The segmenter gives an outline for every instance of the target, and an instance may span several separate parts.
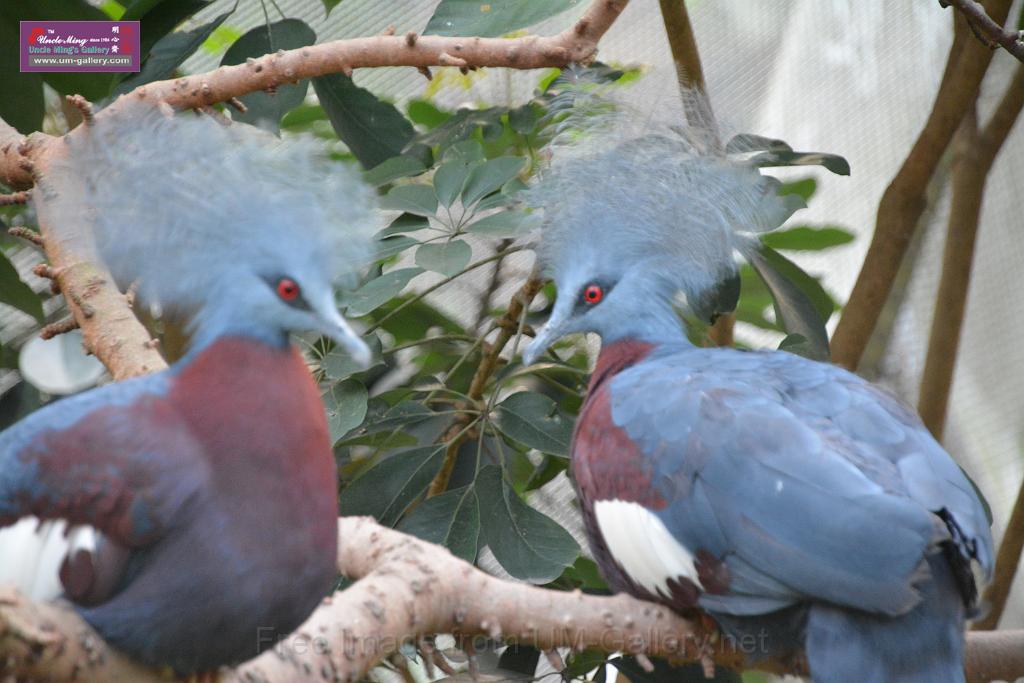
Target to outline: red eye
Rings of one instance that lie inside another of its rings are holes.
[[[299,286],[295,281],[288,278],[283,278],[277,282],[277,292],[279,297],[285,301],[293,301],[298,297],[300,290]]]
[[[584,289],[583,296],[584,300],[589,304],[595,304],[601,301],[603,297],[603,290],[599,285],[591,284]]]

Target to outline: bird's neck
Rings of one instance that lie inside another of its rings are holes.
[[[193,320],[189,350],[186,359],[193,358],[213,345],[220,340],[228,338],[243,338],[276,349],[286,349],[289,345],[289,335],[279,328],[259,324],[251,318],[240,315],[237,310],[204,310]]]
[[[604,344],[608,345],[624,341],[644,342],[653,346],[674,345],[690,345],[683,322],[669,299],[655,292],[645,292],[639,300],[643,302],[643,306],[638,306],[628,311],[616,311],[614,319],[610,324],[603,325],[599,332]]]
[[[653,343],[633,338],[628,338],[604,344],[599,355],[588,386],[588,396],[592,396],[603,383],[623,370],[643,360],[656,347]]]

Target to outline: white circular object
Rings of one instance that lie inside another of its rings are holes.
[[[71,394],[93,387],[104,374],[105,368],[96,358],[84,353],[81,332],[74,330],[46,340],[37,337],[24,344],[19,355],[19,369],[24,379],[44,393],[59,395]]]

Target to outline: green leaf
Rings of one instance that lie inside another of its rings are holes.
[[[432,543],[440,544],[449,549],[453,555],[472,563],[477,555],[480,532],[480,515],[479,504],[475,490],[471,485],[446,492],[426,500],[418,506],[403,520],[398,529]]]
[[[384,315],[394,310],[397,306],[402,305],[403,309],[400,313],[381,323],[383,329],[394,336],[397,344],[424,338],[434,328],[444,333],[453,334],[459,334],[464,332],[462,326],[431,305],[421,299],[413,301],[394,299],[381,308],[378,312],[378,316]]]
[[[307,104],[303,103],[291,110],[281,119],[281,129],[301,129],[319,121],[328,121],[327,114],[319,104]]]
[[[344,348],[338,344],[320,360],[320,367],[328,378],[335,381],[345,379],[356,373],[368,370],[356,362]],[[374,360],[372,368],[382,364],[380,359],[381,343],[379,337],[373,333],[363,339],[371,349]]]
[[[482,145],[477,141],[473,139],[468,139],[453,144],[444,151],[443,158],[443,162],[448,162],[461,161],[465,163],[482,162],[486,160],[486,155]]]
[[[753,252],[749,258],[750,263],[772,294],[777,319],[787,333],[800,335],[807,340],[810,357],[820,360],[828,360],[830,355],[825,324],[834,308],[834,303],[816,280],[783,256],[769,247],[763,247],[757,252]]]
[[[316,33],[303,21],[296,19],[285,19],[266,25],[260,25],[247,32],[228,49],[220,63],[224,65],[242,64],[250,57],[256,58],[280,50],[289,50],[309,46],[316,42]],[[262,127],[277,133],[280,129],[280,122],[286,113],[303,103],[308,87],[308,80],[303,80],[295,84],[279,85],[274,93],[257,91],[238,98],[248,107],[246,113],[233,112],[233,119]]]
[[[761,242],[774,249],[813,251],[823,250],[852,242],[856,238],[853,234],[841,228],[834,226],[815,227],[804,225],[764,234]]]
[[[390,271],[364,284],[347,298],[347,315],[353,317],[359,317],[372,311],[400,293],[412,278],[424,272],[422,268],[403,268]]]
[[[609,656],[606,652],[596,649],[587,649],[582,651],[575,651],[571,652],[566,662],[566,667],[559,673],[565,677],[560,680],[566,681],[587,680],[587,675],[593,670],[603,671],[604,667]],[[599,682],[595,677],[595,683],[604,683],[603,679]]]
[[[418,401],[406,400],[400,402],[393,406],[389,407],[375,416],[372,424],[367,427],[369,431],[391,430],[397,427],[402,427],[418,423],[435,415],[431,410]]]
[[[778,350],[784,351],[816,360],[822,360],[815,349],[810,343],[807,338],[800,334],[789,334],[782,340],[778,346]]]
[[[438,167],[433,178],[433,184],[438,201],[442,206],[449,207],[460,194],[471,171],[484,162],[464,159],[458,159],[447,161]]]
[[[354,446],[364,446],[382,449],[402,448],[415,446],[420,442],[415,436],[399,431],[384,431],[359,433],[358,430],[335,443],[335,449]]]
[[[30,287],[21,281],[17,271],[4,253],[0,250],[0,303],[9,305],[33,317],[41,323],[45,320],[41,300]]]
[[[397,234],[401,234],[419,231],[429,227],[429,222],[425,217],[404,213],[399,216],[390,224],[376,234],[376,238],[380,240]]]
[[[357,380],[350,379],[333,385],[325,391],[322,397],[328,419],[332,443],[340,439],[353,429],[361,424],[366,415],[368,399],[368,393],[366,387]]]
[[[500,131],[503,127],[501,119],[506,110],[498,106],[482,110],[460,109],[451,116],[443,123],[426,133],[416,137],[416,142],[430,146],[438,145],[443,151],[458,142],[466,140],[478,129],[492,129],[496,128]]]
[[[407,184],[392,188],[381,201],[381,208],[391,210],[398,210],[421,216],[432,216],[436,214],[437,208],[437,198],[432,187],[422,184]]]
[[[545,454],[540,464],[536,466],[523,487],[523,491],[530,491],[540,488],[549,482],[561,473],[566,471],[568,464],[568,459],[564,457]]]
[[[412,122],[425,126],[428,128],[433,128],[443,123],[450,118],[451,114],[439,109],[430,102],[425,100],[412,100],[407,107],[407,115]]]
[[[796,195],[802,198],[806,204],[817,189],[817,183],[815,177],[808,177],[803,179],[782,183],[778,190],[777,194],[781,196],[792,195]]]
[[[172,31],[186,19],[211,4],[211,0],[136,0],[126,6],[119,21],[140,20],[140,33],[141,55],[148,55],[153,46],[161,39]]]
[[[475,484],[480,506],[483,538],[503,568],[516,578],[538,584],[548,583],[561,575],[565,568],[573,564],[580,552],[579,546],[571,535],[555,521],[527,505],[504,479],[500,468],[489,464],[478,473]]]
[[[568,455],[573,429],[572,420],[564,415],[553,400],[542,394],[530,392],[520,392],[511,395],[498,405],[495,425],[508,437],[526,446],[548,453],[564,456]]]
[[[770,167],[816,165],[821,166],[838,175],[850,175],[850,169],[848,161],[839,155],[811,152],[781,151],[771,151],[758,154],[750,158],[750,163],[759,167]]]
[[[466,228],[467,232],[493,238],[516,238],[529,232],[534,226],[524,213],[517,211],[503,211],[477,220]]]
[[[0,74],[4,80],[3,95],[0,99],[0,117],[23,134],[28,134],[41,129],[45,110],[43,90],[43,79],[39,73],[20,73],[19,54],[19,44],[20,36],[16,24],[6,22],[0,26]]]
[[[329,15],[334,8],[344,0],[321,0],[324,6],[325,12],[325,17],[329,16]]]
[[[423,33],[446,36],[475,36],[496,37],[520,28],[531,26],[540,22],[578,4],[578,0],[506,0],[494,1],[486,3],[479,0],[441,0]]]
[[[462,194],[462,202],[464,206],[470,206],[483,197],[499,189],[507,182],[516,177],[523,168],[526,160],[521,157],[506,156],[490,160],[472,170],[467,179]]]
[[[98,5],[99,9],[105,13],[109,19],[115,21],[119,20],[124,13],[124,7],[116,0],[101,0]]]
[[[42,406],[44,402],[39,390],[25,380],[17,383],[10,389],[0,395],[0,432]]]
[[[354,84],[351,78],[342,74],[330,74],[313,79],[314,89],[335,131],[364,168],[371,169],[391,158],[400,155],[412,139],[415,132],[411,123],[391,104],[382,101],[369,91]]]
[[[584,557],[579,557],[573,565],[565,570],[562,578],[570,581],[578,587],[587,590],[607,590],[608,586],[601,574],[597,564],[591,559]]]
[[[116,86],[113,91],[114,96],[129,92],[142,85],[155,81],[170,78],[176,70],[226,19],[232,13],[233,9],[220,15],[210,22],[189,31],[175,32],[166,35],[154,44],[143,63],[139,73],[129,75]]]
[[[550,114],[557,100],[568,100],[562,104],[571,106],[574,99],[573,93],[578,90],[581,83],[586,84],[600,85],[620,82],[624,84],[641,76],[641,70],[636,68],[626,71],[612,67],[599,61],[595,61],[587,67],[566,69],[552,69],[541,80],[538,86],[543,95],[539,101],[548,105]]]
[[[426,170],[425,166],[420,159],[406,155],[400,155],[387,160],[363,173],[363,179],[372,186],[379,187],[400,178],[418,175]]]
[[[362,426],[348,434],[344,439],[335,443],[336,448],[355,445],[362,445],[392,449],[407,446],[415,446],[419,443],[417,437],[409,433],[408,429],[429,419],[435,417],[435,413],[418,402],[410,400],[402,401],[392,407],[379,397],[375,397],[369,403],[367,414]]]
[[[472,255],[472,251],[468,243],[462,240],[453,240],[441,243],[422,244],[417,250],[415,260],[420,267],[451,277],[459,273],[468,265]]]
[[[373,261],[382,261],[398,254],[418,244],[418,241],[405,235],[398,234],[378,239],[375,245],[375,249],[373,256]]]
[[[510,127],[516,132],[524,135],[532,132],[540,119],[540,114],[539,107],[531,102],[529,102],[521,106],[510,110],[508,115]]]
[[[770,292],[763,281],[750,264],[743,264],[740,269],[741,287],[741,296],[735,312],[737,319],[763,328],[778,331],[782,330],[780,325],[768,319],[765,314],[768,309],[774,306],[774,301]]]
[[[340,496],[339,508],[341,516],[371,515],[382,524],[393,526],[416,498],[423,494],[441,467],[446,447],[435,444],[429,446],[410,449],[395,454],[375,464],[347,487]]]
[[[18,365],[18,359],[19,353],[10,347],[0,343],[0,368],[11,369],[17,369]]]

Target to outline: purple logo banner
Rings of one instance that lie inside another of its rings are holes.
[[[25,72],[138,72],[141,66],[139,21],[38,21],[20,21],[20,71]]]

